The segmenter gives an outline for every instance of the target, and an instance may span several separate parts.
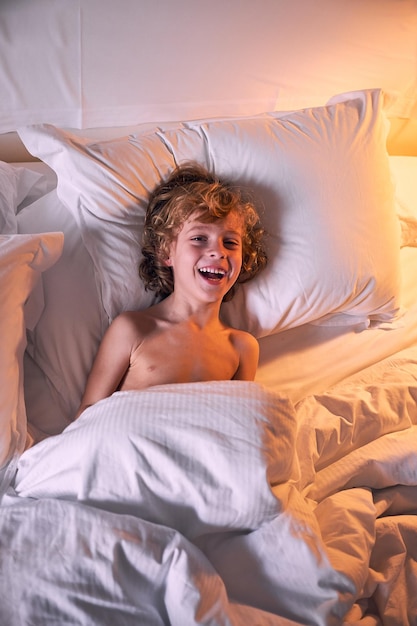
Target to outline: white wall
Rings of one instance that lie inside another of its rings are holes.
[[[0,131],[9,131],[21,125],[42,122],[77,128],[134,124],[144,121],[156,121],[254,113],[274,109],[288,109],[325,103],[335,93],[369,87],[382,87],[389,96],[390,115],[417,119],[417,0],[210,0],[8,0],[0,2]]]

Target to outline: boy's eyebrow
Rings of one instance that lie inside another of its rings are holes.
[[[242,233],[241,231],[233,230],[227,230],[229,231],[225,231],[225,234],[229,236],[236,236],[240,238],[242,238]]]
[[[194,231],[204,231],[210,229],[210,223],[198,222],[192,223],[194,224],[189,224],[186,228],[186,233],[191,233]],[[224,231],[224,235],[231,236],[238,236],[240,239],[242,236],[242,230],[228,229]]]

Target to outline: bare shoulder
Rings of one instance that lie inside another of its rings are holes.
[[[254,380],[259,359],[259,344],[256,338],[249,333],[241,330],[231,329],[231,336],[232,342],[239,354],[239,366],[234,378],[236,379],[249,380]]]
[[[112,326],[116,326],[120,329],[131,329],[136,331],[141,329],[148,330],[156,324],[156,318],[150,313],[150,309],[146,309],[142,311],[125,311],[119,314],[112,322]]]
[[[231,329],[232,340],[236,348],[244,350],[253,350],[257,352],[259,351],[259,344],[257,340],[251,333],[241,330],[235,329]]]
[[[113,343],[118,342],[131,345],[131,350],[155,329],[155,320],[152,316],[148,315],[146,311],[126,311],[119,314],[112,322],[106,334]]]

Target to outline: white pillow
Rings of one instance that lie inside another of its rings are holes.
[[[6,489],[14,473],[17,458],[24,448],[26,441],[26,417],[23,393],[23,355],[26,344],[24,309],[25,303],[38,280],[41,272],[49,268],[59,257],[63,243],[63,233],[51,233],[43,235],[0,235],[0,337],[1,347],[0,372],[0,494]]]
[[[19,190],[17,212],[39,199],[57,186],[56,173],[43,162],[33,162],[11,163],[11,165],[17,173],[19,177]]]
[[[24,202],[30,195],[33,189],[42,177],[42,175],[36,172],[21,166],[14,166],[6,162],[0,161],[0,234],[17,234],[16,217],[16,213],[20,204]]]
[[[401,225],[401,245],[417,247],[417,157],[411,156],[389,156],[391,170],[395,181],[396,201],[396,209]]]
[[[73,217],[57,196],[56,189],[20,211],[17,217],[19,233],[62,231],[65,237],[62,255],[50,270],[42,276],[42,291],[46,304],[36,324],[27,333],[28,342],[25,361],[25,395],[27,402],[27,416],[34,439],[62,431],[73,418],[80,403],[86,380],[107,322],[99,300],[92,261],[82,241],[79,229]]]
[[[58,174],[58,196],[69,209],[77,221],[85,244],[94,262],[103,306],[110,321],[123,310],[145,308],[153,302],[154,294],[146,292],[138,276],[138,267],[141,256],[141,236],[148,195],[153,189],[175,166],[174,160],[156,133],[151,131],[135,136],[99,142],[78,137],[49,125],[40,125],[19,130],[19,134],[31,152],[36,154]]]
[[[17,233],[17,226],[15,212],[16,212],[17,202],[18,176],[14,169],[8,164],[4,162],[0,162],[0,234],[10,234]]]
[[[18,230],[16,214],[25,203],[33,197],[37,190],[41,191],[44,177],[42,173],[20,165],[14,165],[0,161],[0,234],[17,234]],[[27,328],[32,328],[36,325],[44,306],[44,302],[42,288],[33,291],[25,307],[25,320]],[[43,168],[47,168],[46,164],[42,164]],[[38,232],[37,229],[32,232]]]
[[[223,307],[225,320],[232,325],[246,329],[258,336],[310,322],[347,324],[391,322],[399,314],[399,226],[394,209],[394,196],[386,149],[387,126],[382,111],[382,96],[379,90],[359,92],[327,106],[288,113],[270,113],[259,117],[180,124],[176,129],[148,131],[116,140],[97,142],[80,138],[48,125],[24,128],[18,132],[27,149],[50,165],[58,174],[58,194],[76,218],[96,268],[103,306],[110,320],[123,309],[147,307],[152,301],[152,294],[145,293],[137,274],[141,230],[148,192],[178,163],[187,160],[197,160],[250,189],[263,208],[263,220],[268,231],[269,267],[253,281],[242,287],[232,301]]]
[[[179,132],[167,131],[161,134],[178,163],[196,155],[220,175],[252,189],[255,198],[259,198],[263,207],[263,222],[268,232],[269,261],[267,269],[254,281],[243,286],[232,301],[224,305],[224,318],[230,324],[248,329],[258,336],[310,322],[346,325],[354,323],[391,322],[399,313],[399,225],[395,214],[394,193],[386,147],[387,123],[382,113],[382,94],[379,90],[354,93],[346,100],[341,96],[328,106],[292,112],[285,115],[270,113],[267,117],[202,123],[187,123]]]
[[[39,188],[44,177],[41,173],[20,165],[13,165],[0,160],[0,234],[17,234],[16,213],[19,207],[30,201],[33,196],[34,190]]]
[[[295,413],[289,400],[254,383],[241,381],[217,381],[211,382],[162,385],[137,392],[117,392],[89,408],[60,435],[47,439],[25,452],[19,462],[14,487],[19,496],[34,498],[60,498],[76,500],[114,512],[133,515],[177,529],[191,540],[208,532],[236,529],[252,530],[280,512],[280,503],[271,492],[270,484],[286,482],[292,476],[296,427]]]

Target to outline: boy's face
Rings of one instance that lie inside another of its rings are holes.
[[[193,215],[185,222],[176,239],[171,243],[170,254],[166,264],[172,267],[174,276],[174,291],[185,290],[189,297],[202,298],[207,301],[221,301],[225,295],[236,281],[240,273],[242,262],[242,219],[237,213],[231,213],[223,220],[218,220],[212,223],[204,223],[198,220],[198,215]]]

